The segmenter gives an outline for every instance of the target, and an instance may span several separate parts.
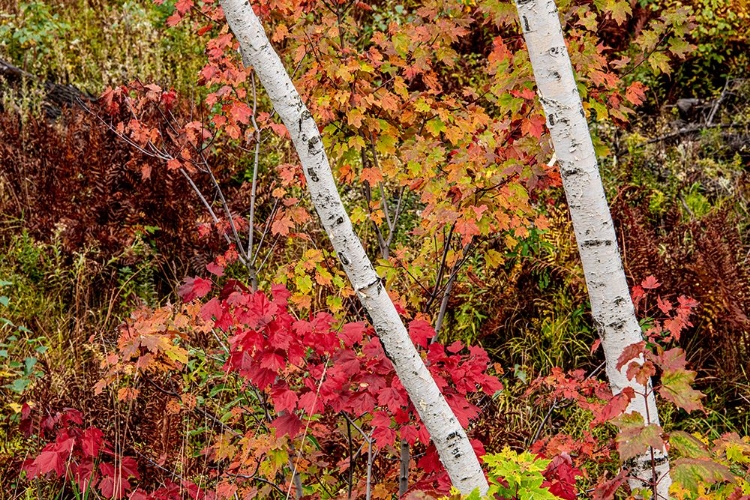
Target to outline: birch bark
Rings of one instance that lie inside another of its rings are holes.
[[[487,492],[488,484],[466,434],[435,383],[414,346],[403,323],[353,228],[338,193],[319,131],[309,111],[301,99],[281,61],[271,45],[248,0],[220,0],[221,5],[231,29],[239,41],[244,63],[253,67],[276,110],[289,132],[300,159],[312,201],[335,250],[361,302],[369,314],[386,354],[393,363],[398,377],[407,391],[434,443],[454,486],[466,494],[478,488],[481,493]]]
[[[624,370],[617,370],[617,362],[624,348],[642,340],[642,333],[634,311],[619,252],[613,224],[601,180],[593,145],[565,43],[557,10],[554,0],[516,0],[519,17],[530,56],[541,102],[544,109],[561,174],[584,271],[594,319],[597,324],[606,360],[606,370],[613,393],[618,393],[631,386],[637,394],[626,411],[639,413],[647,424],[659,424],[653,391],[627,379]],[[630,482],[631,488],[651,487],[654,483],[658,498],[667,499],[670,483],[668,457],[664,450],[653,450],[653,465],[651,451],[635,459],[635,463],[629,465],[633,478]],[[639,394],[649,394],[645,398]]]

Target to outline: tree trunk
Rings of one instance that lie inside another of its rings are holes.
[[[606,359],[606,369],[613,392],[618,393],[630,386],[637,392],[627,411],[642,414],[645,423],[658,425],[658,416],[653,391],[627,379],[624,370],[617,370],[618,359],[626,347],[642,340],[642,332],[635,315],[618,248],[613,223],[606,199],[591,138],[566,47],[556,6],[553,0],[516,0],[521,25],[528,48],[541,102],[545,112],[564,186],[591,302],[593,318],[598,327]],[[668,458],[664,450],[654,450],[654,469],[650,452],[636,458],[631,470],[634,477],[630,482],[631,488],[649,487],[655,483],[659,498],[667,499],[670,483]]]
[[[245,65],[252,65],[277,112],[287,128],[298,153],[314,206],[337,254],[361,302],[369,314],[386,353],[393,363],[398,377],[408,393],[435,445],[442,461],[454,485],[462,492],[468,493],[478,488],[482,494],[487,491],[488,485],[476,456],[464,431],[426,368],[379,277],[375,271],[352,227],[351,222],[340,199],[319,131],[311,114],[302,101],[280,59],[272,47],[248,0],[220,0],[228,22],[239,42]]]

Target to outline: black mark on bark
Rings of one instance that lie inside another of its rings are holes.
[[[346,255],[341,252],[337,252],[342,264],[347,265],[351,264],[350,263],[349,259],[346,256]]]

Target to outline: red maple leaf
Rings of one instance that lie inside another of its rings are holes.
[[[215,318],[217,322],[222,318],[223,313],[223,309],[221,303],[218,299],[214,297],[203,305],[200,310],[200,316],[204,321],[209,321]]]
[[[271,422],[271,426],[275,428],[276,430],[277,437],[287,435],[291,438],[296,437],[302,426],[301,420],[293,413],[287,413],[278,417]]]
[[[206,265],[206,269],[211,273],[218,277],[220,277],[224,275],[224,267],[217,264],[213,262]]]
[[[84,431],[81,441],[81,447],[85,456],[94,458],[98,456],[103,444],[103,432],[99,429],[95,427],[90,427]]]
[[[435,332],[432,326],[427,321],[421,320],[414,320],[409,325],[409,332],[412,342],[419,346],[426,348],[430,340],[435,337]]]
[[[234,120],[245,125],[249,123],[249,120],[252,115],[252,109],[246,104],[242,102],[236,102],[232,104],[230,114]]]
[[[287,411],[291,412],[295,410],[299,399],[296,393],[290,389],[286,384],[278,384],[277,387],[272,390],[271,395],[275,410],[278,412]]]
[[[188,277],[178,289],[178,293],[184,302],[190,302],[195,299],[203,297],[210,292],[212,285],[211,281],[198,277]]]
[[[616,367],[619,370],[624,366],[630,362],[641,357],[644,353],[645,345],[645,341],[640,341],[642,342],[635,343],[628,346],[623,350],[618,360]]]
[[[387,387],[378,392],[378,404],[381,406],[386,406],[390,412],[394,413],[403,406],[406,406],[407,400],[401,392],[394,387]]]
[[[391,446],[395,443],[396,433],[390,426],[391,422],[391,417],[384,412],[380,411],[375,413],[372,420],[373,430],[372,435],[379,447]]]
[[[348,323],[344,325],[338,335],[340,339],[344,344],[345,347],[351,347],[361,342],[363,338],[366,326],[364,322],[356,322],[352,323]]]
[[[648,276],[647,278],[642,281],[641,286],[642,288],[647,290],[651,289],[655,289],[662,285],[658,282],[654,276]]]
[[[620,393],[614,396],[598,411],[594,411],[594,419],[591,424],[595,425],[610,421],[615,417],[621,415],[635,396],[633,388],[627,387]]]
[[[175,7],[178,12],[183,15],[189,11],[193,6],[193,0],[178,0],[175,5]]]
[[[280,370],[286,365],[286,358],[283,351],[275,350],[273,351],[268,351],[263,354],[261,361],[261,367],[278,372]]]
[[[543,473],[544,476],[547,480],[541,485],[548,487],[550,492],[563,499],[568,500],[576,500],[577,496],[576,487],[576,477],[584,475],[578,468],[574,467],[570,456],[567,454],[558,455],[554,457]]]

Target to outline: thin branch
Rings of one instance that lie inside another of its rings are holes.
[[[261,134],[256,120],[257,102],[257,93],[254,72],[251,72],[251,77],[253,102],[251,118],[251,122],[254,128],[255,144],[254,160],[251,191],[249,220],[247,257],[250,264],[251,284],[254,291],[257,291],[257,278],[256,271],[252,268],[253,256],[253,248],[254,228],[257,181],[259,162],[259,156],[261,140]]]
[[[306,423],[301,442],[300,447],[296,454],[296,459],[293,468],[293,479],[297,488],[296,494],[298,499],[302,496],[302,487],[301,480],[297,474],[298,465],[301,457],[301,449],[307,436],[310,422],[310,418],[308,418]],[[323,382],[325,378],[328,366],[328,359],[326,359],[320,380],[318,384],[310,413],[314,412],[314,407],[317,402]],[[287,493],[286,498],[288,500],[291,489],[291,484],[290,489]]]
[[[251,261],[251,265],[254,265],[257,259],[263,244],[265,238],[269,231],[269,229],[273,220],[279,204],[279,199],[277,198],[272,209],[271,213],[268,218],[265,225],[263,233],[261,234],[261,238],[257,246],[257,250]]]
[[[397,223],[399,218],[402,206],[402,203],[406,187],[402,186],[398,196],[396,210],[394,215],[393,224],[390,228],[389,236],[386,241],[387,248],[389,248],[393,240],[394,236],[396,232]]]
[[[428,311],[437,296],[439,288],[441,287],[442,278],[446,268],[446,260],[455,227],[455,223],[453,223],[450,228],[448,235],[444,239],[444,246],[438,273],[434,287],[426,304],[425,303],[424,312]]]
[[[434,340],[437,341],[443,322],[452,289],[457,273],[452,273],[448,281],[444,292],[435,326],[435,333]]]
[[[223,208],[227,216],[240,254],[245,255],[247,259],[249,259],[248,254],[245,252],[244,247],[240,238],[227,202],[224,196],[222,189],[214,175],[212,170],[208,164],[202,152],[201,157],[212,182],[221,202]],[[249,260],[243,261],[248,262]]]
[[[208,211],[214,223],[214,224],[218,224],[219,220],[212,208],[200,190],[196,185],[190,176],[184,168],[180,168],[180,172],[188,181],[192,188]],[[225,232],[223,235],[228,244],[232,243],[231,239]],[[244,255],[240,255],[239,258],[242,263],[247,265]]]
[[[711,126],[716,113],[725,97],[730,81],[728,77],[726,81],[720,96],[714,103],[711,110],[706,122],[706,126]]]

